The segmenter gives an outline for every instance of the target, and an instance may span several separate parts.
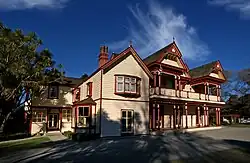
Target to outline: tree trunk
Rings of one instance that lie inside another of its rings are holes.
[[[4,128],[6,124],[12,113],[13,112],[9,112],[5,117],[1,125],[0,129],[0,133],[4,131]]]

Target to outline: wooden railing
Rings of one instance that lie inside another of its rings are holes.
[[[173,97],[186,98],[200,100],[217,101],[221,101],[221,98],[213,95],[207,95],[200,93],[193,92],[187,91],[182,91],[173,89],[161,88],[158,87],[154,88],[150,88],[150,95],[159,95]]]

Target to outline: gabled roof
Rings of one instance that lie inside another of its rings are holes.
[[[107,71],[106,72],[122,61],[127,57],[130,55],[132,55],[145,72],[150,78],[153,78],[153,76],[145,64],[135,50],[132,46],[131,44],[128,48],[123,51],[118,55],[115,55],[117,56],[102,66],[101,68],[105,70],[103,71]]]
[[[149,64],[153,62],[154,62],[158,61],[161,56],[162,52],[167,51],[165,50],[171,47],[173,43],[172,43],[168,45],[159,50],[145,58],[144,60],[143,58],[143,62],[148,65]]]
[[[214,66],[215,68],[216,66],[218,62],[219,61],[213,61],[209,63],[208,63],[192,69],[190,69],[189,73],[192,78],[197,78],[209,75],[213,70]]]

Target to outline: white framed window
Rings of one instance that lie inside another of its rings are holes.
[[[42,109],[39,110],[35,109],[33,110],[32,111],[32,122],[46,122],[46,119],[47,111]]]
[[[116,88],[118,89],[115,91],[120,92],[124,92],[124,77],[122,76],[116,76],[116,80],[117,84],[116,82],[117,86]]]
[[[71,122],[72,116],[72,110],[70,109],[63,109],[62,112],[62,122]]]
[[[78,121],[77,126],[80,127],[89,127],[90,121],[90,111],[89,107],[78,107]]]
[[[121,132],[124,133],[133,133],[133,124],[134,118],[132,117],[134,117],[133,113],[134,115],[134,111],[132,110],[121,110]]]
[[[116,90],[114,90],[118,93],[127,93],[140,94],[140,79],[136,78],[137,77],[125,76],[116,76]]]

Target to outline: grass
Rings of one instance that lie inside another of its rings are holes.
[[[228,126],[231,127],[239,127],[246,128],[250,128],[250,124],[232,124]]]
[[[11,142],[1,143],[0,146],[0,152],[1,154],[10,152],[22,150],[35,148],[39,148],[43,147],[48,146],[49,142],[50,144],[50,139],[48,137],[44,136],[42,137],[35,137],[31,139],[22,140],[15,142]]]
[[[189,158],[184,160],[174,160],[170,162],[175,163],[183,163],[187,162],[198,163],[202,162],[203,163],[219,162],[236,163],[249,163],[250,161],[250,155],[249,151],[248,151],[244,149],[240,149],[236,148],[238,149],[231,149],[218,152],[212,152],[208,154],[204,155],[200,157],[193,158]]]

